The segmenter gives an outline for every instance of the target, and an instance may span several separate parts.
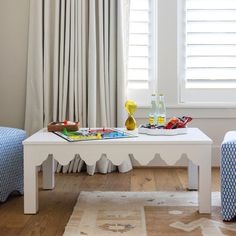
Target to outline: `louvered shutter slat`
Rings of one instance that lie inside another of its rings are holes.
[[[128,75],[131,81],[132,80],[148,80],[148,76],[149,76],[148,70],[144,69],[140,69],[140,68],[138,69],[129,69],[128,73],[129,73]]]
[[[236,31],[236,21],[234,22],[220,22],[222,21],[216,22],[208,22],[200,21],[192,22],[188,21],[187,26],[187,32],[196,33],[235,33]]]
[[[187,78],[191,80],[204,80],[208,81],[213,79],[214,80],[223,80],[221,81],[228,80],[235,80],[236,68],[211,68],[213,69],[205,68],[189,68],[186,73],[187,74]]]
[[[148,12],[149,8],[149,1],[147,0],[130,0],[130,7],[131,11],[134,10],[143,10],[143,11],[147,10]]]
[[[131,22],[140,21],[147,21],[145,22],[149,21],[149,11],[145,10],[143,11],[137,10],[139,11],[135,10],[132,10],[130,13],[130,20]]]
[[[236,1],[234,0],[187,0],[186,5],[187,9],[204,9],[202,10],[209,9],[220,9],[218,10],[227,9],[236,9]]]
[[[236,54],[236,47],[233,45],[188,45],[188,56],[210,56],[208,55],[215,56],[213,55],[220,56],[235,56]]]
[[[214,56],[209,56],[205,57],[199,56],[189,56],[187,60],[187,69],[188,67],[199,68],[228,68],[235,67],[236,63],[236,57],[232,57]]]
[[[187,21],[195,21],[199,22],[204,21],[214,22],[225,21],[236,21],[236,10],[203,10],[191,9],[193,10],[188,9],[187,12]]]
[[[148,24],[150,23],[147,22],[130,22],[130,33],[135,33],[148,34],[149,32],[149,28]]]
[[[133,34],[131,33],[129,37],[129,45],[132,46],[149,46],[149,35],[147,34]]]
[[[129,56],[149,56],[149,47],[147,46],[130,46],[129,49]]]
[[[135,89],[133,90],[137,89],[135,90],[144,89],[148,89],[149,87],[147,82],[142,80],[130,80],[128,84],[128,89]]]

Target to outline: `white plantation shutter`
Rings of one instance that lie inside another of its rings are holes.
[[[153,83],[155,75],[155,68],[154,64],[155,58],[155,38],[154,25],[156,25],[155,21],[156,19],[153,0],[130,0],[130,8],[129,31],[128,59],[127,72],[127,82],[128,98],[136,101],[140,105],[146,105],[149,101],[150,97],[150,93],[151,87],[153,90]]]
[[[202,84],[200,87],[204,88],[204,83],[207,87],[210,84],[218,83],[219,85],[215,88],[226,87],[228,82],[236,81],[236,0],[186,0],[186,17],[185,34],[186,45],[185,78],[187,83],[198,85]]]
[[[184,104],[222,107],[229,106],[235,106],[236,102],[236,0],[178,0],[178,75],[180,88],[179,99],[180,104]]]

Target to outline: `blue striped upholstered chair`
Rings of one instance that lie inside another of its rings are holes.
[[[13,191],[17,191],[23,194],[23,147],[22,142],[26,137],[25,131],[19,129],[3,127],[0,127],[0,202],[4,202],[7,198]]]
[[[229,221],[236,217],[236,131],[231,131],[226,133],[224,140],[221,146],[221,200],[222,212],[223,220],[228,221]]]

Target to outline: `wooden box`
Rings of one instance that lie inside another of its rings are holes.
[[[52,122],[48,124],[48,128],[47,126],[49,132],[58,131],[63,131],[65,127],[67,130],[68,131],[77,131],[79,129],[80,125],[79,121],[78,123],[77,121],[76,124],[70,124],[66,125],[62,122]]]

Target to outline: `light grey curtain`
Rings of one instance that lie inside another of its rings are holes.
[[[124,126],[125,79],[124,40],[125,40],[123,24],[125,18],[123,9],[125,0],[30,0],[30,7],[29,43],[28,58],[27,91],[25,128],[30,134],[47,125],[50,120],[79,120],[82,126],[86,127],[107,126],[107,127]]]
[[[127,9],[129,5],[128,0],[30,0],[30,9],[29,39],[28,56],[27,90],[26,103],[25,128],[29,135],[44,127],[51,121],[62,121],[65,119],[80,121],[82,127],[120,127],[124,126],[125,113],[124,109],[125,99],[125,51],[126,37],[124,25],[127,24]]]

